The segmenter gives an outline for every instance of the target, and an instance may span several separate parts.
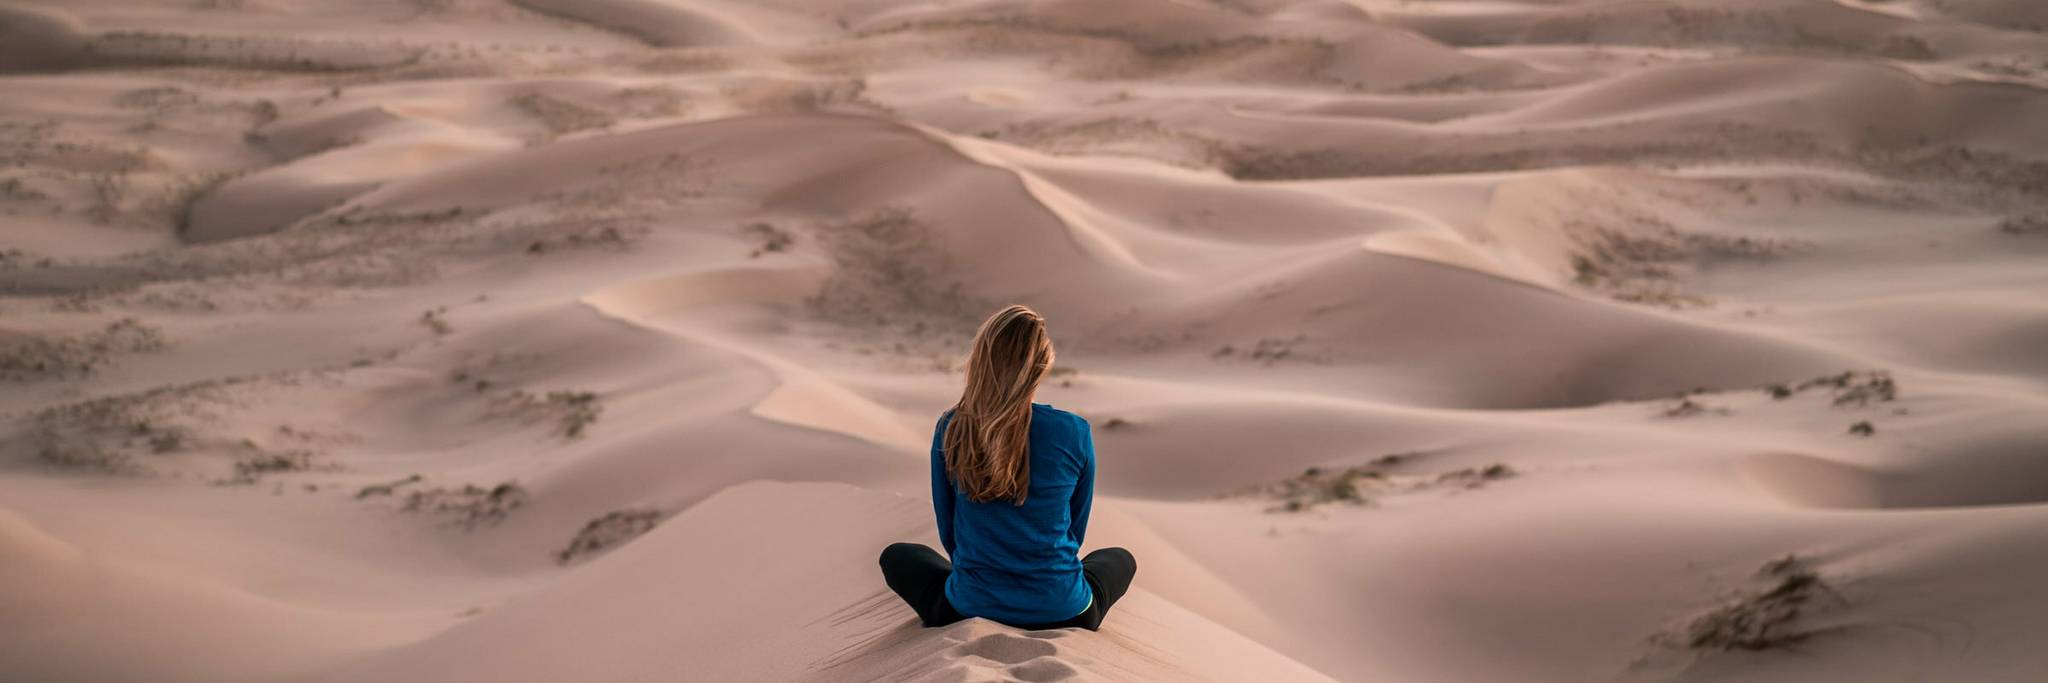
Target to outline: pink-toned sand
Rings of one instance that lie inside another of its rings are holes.
[[[982,680],[1446,681],[2048,681],[2048,109],[2048,4],[2021,0],[177,0],[16,0],[0,4],[0,678],[10,682]],[[925,630],[882,584],[874,558],[889,541],[934,541],[926,490],[929,426],[957,394],[967,335],[983,314],[1015,301],[1049,316],[1063,367],[1038,396],[1094,422],[1101,472],[1090,545],[1132,548],[1143,568],[1102,631],[1023,632],[981,620]]]

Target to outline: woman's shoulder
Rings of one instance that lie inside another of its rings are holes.
[[[1089,423],[1079,415],[1044,403],[1033,403],[1034,417],[1034,423],[1040,422],[1042,418],[1048,417],[1053,418],[1045,422],[1052,425],[1061,425],[1082,430],[1089,429]]]

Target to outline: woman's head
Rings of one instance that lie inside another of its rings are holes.
[[[1029,490],[1028,438],[1035,390],[1052,365],[1055,356],[1043,317],[1024,305],[1012,305],[987,318],[978,329],[966,368],[966,385],[942,439],[948,476],[972,501],[1010,500],[1022,505]]]

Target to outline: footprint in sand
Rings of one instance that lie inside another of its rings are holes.
[[[1022,635],[1009,633],[992,633],[963,642],[946,653],[948,664],[941,671],[960,674],[967,679],[976,679],[975,673],[1000,673],[1008,680],[1043,682],[1072,680],[1080,677],[1080,670],[1060,657],[1064,654],[1061,647],[1052,641],[1064,634],[1052,632],[1046,634],[1032,633]],[[999,666],[984,665],[983,660]]]
[[[1054,644],[1045,640],[1006,633],[991,633],[963,643],[952,650],[957,657],[977,656],[1003,664],[1018,664],[1039,657],[1054,655],[1060,649]]]
[[[1010,676],[1020,680],[1036,683],[1070,680],[1080,677],[1079,670],[1064,661],[1050,657],[1041,657],[1011,667],[1006,671]]]

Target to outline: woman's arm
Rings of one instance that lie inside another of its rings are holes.
[[[945,434],[951,411],[941,416],[937,424],[931,449],[932,496],[938,532],[942,546],[950,558],[954,553],[954,537],[953,533],[954,503],[953,489],[946,472],[943,447]]]
[[[1076,416],[1079,423],[1079,445],[1078,452],[1082,459],[1081,470],[1070,505],[1070,523],[1069,535],[1078,547],[1083,541],[1092,504],[1093,490],[1095,475],[1095,456],[1090,425],[1087,421]]]

